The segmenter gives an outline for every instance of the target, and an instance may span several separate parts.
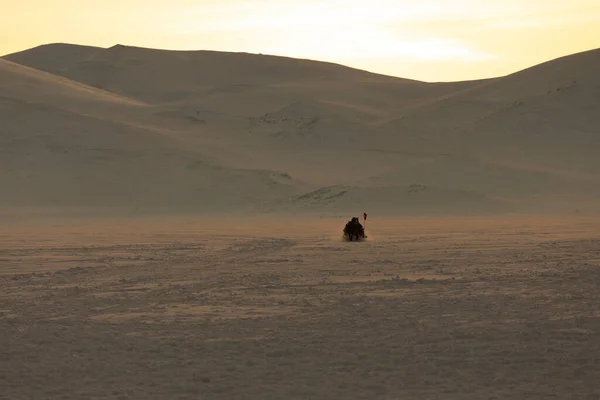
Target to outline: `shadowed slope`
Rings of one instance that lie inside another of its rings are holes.
[[[170,131],[145,128],[140,120],[149,107],[139,107],[141,103],[70,80],[0,59],[0,118],[2,125],[0,132],[0,206],[111,207],[152,207],[172,209],[183,207],[198,210],[226,210],[232,207],[244,207],[248,204],[298,193],[302,185],[295,186],[292,179],[270,171],[227,168],[210,163],[209,149],[189,148]]]
[[[0,58],[0,93],[2,97],[29,102],[45,102],[62,106],[75,107],[79,106],[83,108],[93,106],[136,106],[143,105],[141,101],[134,100],[92,87],[81,83],[9,61]]]

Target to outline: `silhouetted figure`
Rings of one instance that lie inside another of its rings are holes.
[[[357,217],[353,217],[344,227],[344,234],[348,236],[349,240],[352,241],[354,237],[358,240],[361,237],[365,236],[364,228]]]

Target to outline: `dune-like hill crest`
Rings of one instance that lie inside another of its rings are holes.
[[[309,60],[246,53],[161,50],[119,45],[108,48],[52,44],[9,55],[0,61],[0,117],[5,121],[0,136],[0,182],[6,190],[0,203],[69,206],[153,207],[165,210],[223,210],[244,209],[322,213],[359,209],[379,210],[386,215],[464,213],[600,210],[600,162],[598,157],[600,116],[600,49],[563,57],[498,78],[461,82],[429,83],[375,74],[335,64]]]

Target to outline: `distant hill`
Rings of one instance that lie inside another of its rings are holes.
[[[300,193],[301,187],[294,187],[292,179],[283,177],[278,172],[228,168],[210,163],[200,150],[187,147],[170,136],[170,132],[144,127],[142,120],[152,109],[139,102],[51,74],[0,59],[0,118],[3,122],[0,137],[0,207],[40,206],[65,208],[80,207],[109,207],[134,209],[139,207],[172,208],[191,208],[197,210],[219,211],[231,207],[243,207],[252,202]]]
[[[108,49],[52,43],[0,58],[0,118],[6,122],[0,134],[0,185],[6,189],[0,196],[0,204],[67,207],[154,208],[200,212],[243,210],[278,212],[328,212],[376,209],[387,215],[469,213],[600,210],[600,163],[596,153],[600,146],[600,77],[600,50],[566,56],[498,79],[434,84],[375,74],[331,63],[255,54],[206,51],[168,51],[117,45]]]

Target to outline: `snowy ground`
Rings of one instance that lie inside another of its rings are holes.
[[[297,231],[289,231],[290,221],[262,221],[214,222],[167,220],[0,227],[0,398],[5,399],[514,399],[600,399],[600,222],[586,219],[497,219],[461,219],[368,221],[369,242],[349,243],[339,240],[345,219],[303,220]]]

